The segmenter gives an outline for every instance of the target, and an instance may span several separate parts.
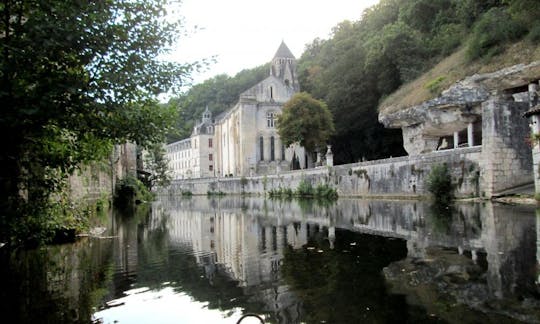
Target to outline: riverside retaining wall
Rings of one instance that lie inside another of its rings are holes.
[[[290,188],[295,191],[301,181],[307,181],[314,187],[320,184],[326,184],[336,189],[340,196],[361,197],[382,197],[417,198],[428,195],[426,180],[433,166],[446,163],[451,173],[453,182],[456,186],[455,194],[459,197],[482,196],[479,165],[482,159],[482,150],[481,146],[442,151],[438,151],[417,156],[408,156],[334,166],[284,172],[272,175],[249,177],[209,178],[174,180],[168,189],[169,193],[175,195],[180,195],[184,192],[189,192],[196,195],[202,195],[211,192],[221,192],[227,194],[264,194],[271,190]]]

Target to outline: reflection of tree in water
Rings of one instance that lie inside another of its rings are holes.
[[[433,225],[433,229],[436,233],[443,234],[450,234],[453,220],[454,209],[453,205],[437,201],[433,201],[429,206],[430,219]]]
[[[316,210],[323,208],[329,208],[337,204],[336,200],[317,197],[318,198],[312,197],[300,197],[295,199],[299,206],[301,211],[305,214],[313,214],[315,209]]]
[[[328,323],[351,323],[374,322],[380,323],[397,321],[402,322],[427,319],[427,316],[423,310],[406,305],[405,296],[388,294],[382,270],[387,264],[407,257],[407,251],[405,242],[400,240],[354,233],[342,230],[336,230],[335,249],[329,249],[329,243],[323,235],[312,237],[304,249],[295,250],[288,246],[284,254],[282,273],[285,281],[291,287],[302,302],[306,322],[311,323],[326,321]]]
[[[89,240],[85,240],[72,244],[50,246],[46,248],[26,251],[20,250],[11,252],[4,250],[0,251],[0,299],[0,312],[5,316],[9,316],[9,323],[90,323],[95,308],[107,292],[106,284],[112,280],[113,269],[112,262],[112,250],[110,242],[97,242]]]

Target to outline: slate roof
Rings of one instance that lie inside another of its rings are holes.
[[[295,58],[291,51],[290,50],[284,42],[285,41],[282,41],[275,55],[274,54],[274,58]]]

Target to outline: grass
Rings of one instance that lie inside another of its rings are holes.
[[[396,91],[385,99],[379,106],[379,112],[385,114],[392,113],[407,108],[418,105],[425,101],[435,98],[440,95],[441,91],[447,89],[456,82],[474,74],[489,73],[518,64],[528,64],[532,62],[540,60],[540,46],[533,44],[526,40],[524,40],[507,46],[501,54],[485,59],[478,59],[471,62],[467,59],[466,47],[462,47],[452,54],[441,61],[430,70],[415,80],[403,85]]]

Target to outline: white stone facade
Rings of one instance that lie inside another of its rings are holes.
[[[236,105],[213,120],[208,109],[204,112],[202,123],[196,126],[190,138],[168,145],[167,150],[174,179],[235,176],[248,176],[258,174],[274,174],[290,169],[294,157],[298,158],[298,163],[302,168],[309,167],[303,147],[298,146],[287,148],[282,144],[277,129],[277,118],[281,111],[283,106],[299,89],[298,80],[296,74],[296,60],[286,45],[282,43],[273,59],[268,77],[242,93]]]
[[[182,179],[191,177],[192,169],[192,159],[191,138],[190,138],[167,145],[166,150],[167,158],[169,162],[169,168],[171,171],[173,179]]]

